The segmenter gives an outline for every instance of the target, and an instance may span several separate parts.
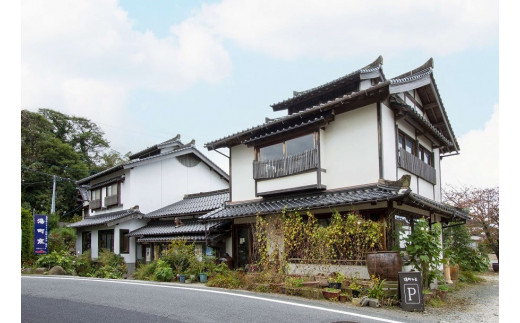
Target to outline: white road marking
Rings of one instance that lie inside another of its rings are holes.
[[[21,276],[22,278],[37,279],[49,279],[78,280],[99,282],[103,283],[122,284],[142,286],[147,286],[176,289],[197,291],[218,294],[240,297],[287,305],[306,308],[323,311],[347,315],[356,316],[356,317],[370,319],[383,322],[397,323],[400,322],[387,319],[340,310],[331,309],[323,307],[303,304],[280,300],[266,298],[257,296],[234,293],[230,292],[194,287],[187,287],[172,285],[168,285],[149,283],[141,283],[133,281],[115,280],[75,277],[61,277],[39,276]]]

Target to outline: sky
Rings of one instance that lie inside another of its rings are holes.
[[[414,69],[433,57],[435,78],[450,121],[461,148],[460,155],[444,158],[442,162],[443,185],[486,187],[499,185],[498,131],[499,119],[499,10],[497,1],[473,0],[412,1],[278,0],[227,0],[217,1],[183,0],[174,1],[100,0],[21,0],[21,108],[36,111],[42,107],[90,119],[103,129],[113,149],[121,153],[135,152],[180,134],[185,143],[195,138],[197,147],[227,171],[227,159],[215,152],[208,152],[203,144],[265,122],[265,117],[282,116],[280,112],[274,113],[269,105],[290,98],[294,90],[301,91],[320,85],[361,68],[382,55],[384,76],[390,78]]]

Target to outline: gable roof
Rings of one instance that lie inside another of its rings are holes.
[[[193,141],[188,144],[179,146],[171,151],[160,154],[131,160],[115,166],[103,171],[79,180],[76,183],[77,185],[88,184],[91,180],[102,177],[120,170],[138,166],[146,163],[164,158],[175,156],[175,157],[189,154],[193,154],[199,158],[203,162],[225,179],[225,180],[229,182],[229,175],[212,161],[198,150],[195,146]]]
[[[131,209],[122,210],[90,216],[86,217],[80,221],[67,225],[67,227],[71,227],[75,228],[84,227],[105,225],[109,226],[111,222],[118,221],[125,221],[136,218],[142,218],[143,214],[139,210],[138,208],[129,208]]]
[[[306,104],[307,101],[311,101],[318,102],[329,99],[329,100],[352,92],[357,91],[357,83],[362,79],[376,78],[379,82],[385,80],[381,67],[383,62],[382,56],[379,56],[376,60],[364,67],[334,80],[310,89],[303,91],[294,91],[294,96],[283,101],[271,105],[273,111],[278,111],[288,109],[290,115],[298,105]]]
[[[364,90],[351,91],[328,100],[311,105],[304,109],[297,109],[291,112],[286,116],[278,118],[205,144],[206,148],[210,150],[225,147],[230,147],[241,144],[251,144],[258,139],[262,139],[268,136],[274,137],[297,128],[307,129],[316,125],[317,120],[321,118],[326,119],[319,126],[330,123],[334,120],[334,115],[346,112],[369,104],[387,99],[391,94],[406,90],[417,89],[425,106],[427,116],[432,122],[421,116],[417,117],[422,120],[424,125],[445,145],[441,152],[446,153],[460,150],[443,106],[433,75],[433,59],[428,60],[424,65],[386,81],[382,70],[382,56],[372,63],[361,69],[328,83],[297,94],[292,98],[272,105],[274,110],[281,110],[303,102],[313,102],[306,99],[313,97],[318,97],[323,93],[337,93],[333,91],[347,82],[355,82],[365,78],[374,78],[380,82]]]
[[[156,218],[172,216],[179,216],[201,214],[218,208],[224,205],[225,202],[229,200],[230,196],[229,193],[229,189],[185,195],[183,199],[177,202],[164,207],[149,213],[144,216],[146,218]]]
[[[443,150],[444,153],[455,151],[459,151],[460,149],[450,122],[445,109],[433,75],[433,69],[434,65],[433,58],[431,58],[419,67],[411,71],[390,79],[389,91],[391,95],[397,93],[405,91],[416,90],[420,97],[423,105],[423,109],[427,119],[421,116],[429,125],[428,128],[433,128],[449,141],[448,145]],[[394,101],[400,100],[393,95]]]

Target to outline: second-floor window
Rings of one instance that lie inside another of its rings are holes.
[[[315,149],[315,137],[314,133],[298,137],[281,142],[273,145],[262,147],[259,149],[259,153],[258,160],[262,161],[279,159],[305,152],[305,151]]]
[[[416,143],[414,139],[413,139],[409,136],[401,132],[399,132],[399,141],[398,143],[400,148],[404,149],[406,151],[411,154],[416,155]]]
[[[425,148],[421,146],[419,146],[419,152],[418,157],[424,162],[429,165],[433,167],[434,166],[433,162],[432,153],[428,150]]]
[[[118,192],[119,190],[119,183],[113,183],[115,184],[108,185],[106,188],[105,206],[107,207],[113,205],[117,205],[119,202]]]
[[[254,179],[260,179],[273,178],[300,173],[318,167],[318,160],[319,158],[316,147],[316,135],[314,132],[309,134],[285,140],[271,145],[260,147],[256,149],[256,157],[253,166]]]

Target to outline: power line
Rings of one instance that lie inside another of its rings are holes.
[[[37,173],[42,175],[51,176],[58,178],[61,180],[69,181],[75,183],[76,181],[76,180],[64,177],[58,176],[59,175],[50,174],[43,172],[34,170],[24,166],[20,166],[24,169],[32,172]]]

